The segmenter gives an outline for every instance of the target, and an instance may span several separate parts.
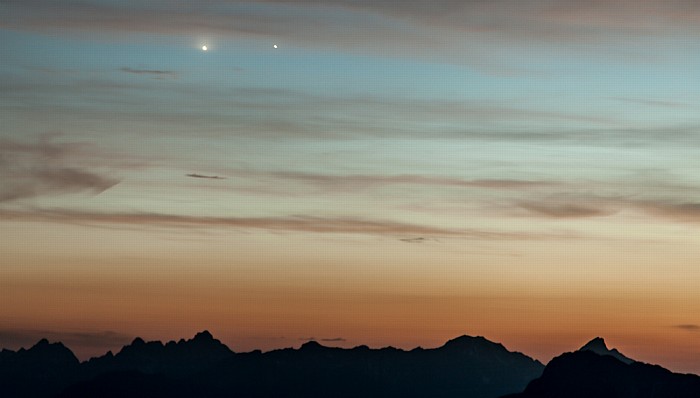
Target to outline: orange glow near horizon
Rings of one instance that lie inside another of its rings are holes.
[[[599,264],[595,259],[601,251],[611,252],[610,242],[577,243],[579,252],[563,266],[564,249],[574,247],[570,242],[547,242],[551,250],[541,250],[531,242],[508,244],[523,255],[511,257],[495,254],[496,244],[478,243],[479,248],[464,248],[463,241],[431,246],[359,237],[341,240],[295,234],[247,237],[209,241],[204,251],[201,242],[178,241],[165,251],[146,250],[145,238],[160,240],[171,234],[110,230],[100,231],[102,246],[92,246],[89,240],[95,228],[61,226],[62,236],[52,235],[52,225],[36,225],[25,234],[44,237],[53,245],[35,253],[29,246],[4,246],[8,261],[17,265],[0,269],[0,299],[4,304],[1,316],[19,330],[99,332],[109,331],[156,340],[185,339],[206,328],[236,351],[265,350],[298,345],[310,337],[345,347],[357,346],[435,347],[461,334],[480,335],[545,362],[562,352],[574,350],[594,336],[608,337],[609,343],[632,357],[687,372],[698,372],[692,354],[700,350],[693,332],[678,327],[700,312],[700,294],[692,288],[692,264],[679,261],[663,272],[650,266],[647,272],[631,273],[632,267],[661,261],[640,250],[641,257],[619,257],[617,265]],[[72,347],[83,359],[121,347]],[[85,252],[78,257],[63,249],[80,245],[72,238],[85,242]],[[676,245],[674,257],[680,259],[694,247]],[[674,356],[659,348],[674,346]],[[458,253],[445,253],[446,244]],[[318,246],[308,245],[309,239],[319,242]]]

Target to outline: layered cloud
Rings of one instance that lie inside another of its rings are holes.
[[[537,200],[522,201],[514,204],[514,208],[526,211],[526,215],[550,218],[579,218],[611,216],[625,210],[643,213],[649,216],[674,222],[688,222],[693,223],[700,222],[700,202],[692,201],[692,199],[648,198],[629,196],[606,196],[565,194],[557,196],[542,197]]]
[[[282,0],[235,2],[216,0],[193,2],[178,0],[152,2],[112,1],[90,2],[38,0],[4,0],[0,19],[0,28],[47,31],[134,32],[192,36],[205,34],[229,37],[254,37],[279,38],[305,46],[317,46],[406,55],[438,55],[458,62],[484,63],[488,55],[487,48],[496,43],[529,44],[580,44],[580,49],[594,44],[603,46],[615,42],[635,42],[641,44],[650,37],[673,37],[680,34],[696,36],[700,33],[700,7],[691,0],[649,0],[577,1],[573,0],[417,1],[371,1],[325,0],[294,1]]]
[[[673,201],[667,200],[665,201],[644,201],[638,202],[639,207],[651,214],[670,219],[683,222],[700,222],[700,201],[690,201],[686,202],[680,201]]]
[[[26,143],[8,140],[0,140],[0,178],[4,182],[0,187],[0,202],[6,202],[48,195],[86,192],[96,194],[104,191],[119,183],[117,179],[103,175],[89,168],[76,163],[77,155],[87,149],[86,144],[57,144],[45,138],[35,143]]]
[[[23,221],[51,222],[99,226],[116,225],[124,225],[140,227],[197,228],[219,227],[241,230],[289,231],[328,234],[361,234],[393,237],[411,235],[422,235],[473,239],[496,240],[526,240],[556,238],[570,238],[571,234],[550,234],[527,232],[508,232],[479,229],[443,227],[386,220],[377,220],[349,217],[325,217],[303,216],[275,217],[206,217],[151,213],[101,213],[84,211],[58,210],[0,210],[0,217],[6,220]]]
[[[508,179],[465,179],[450,177],[411,174],[391,175],[365,174],[327,174],[290,171],[267,171],[238,169],[228,171],[234,176],[252,179],[275,180],[299,183],[318,187],[328,191],[355,191],[359,189],[367,189],[400,184],[452,187],[461,188],[475,188],[499,190],[535,190],[556,187],[564,184],[554,181],[539,181]]]
[[[145,3],[129,1],[58,2],[50,0],[4,0],[5,13],[20,19],[15,21],[5,21],[4,25],[20,25],[37,28],[39,23],[66,28],[91,28],[104,27],[113,29],[166,32],[183,32],[206,29],[221,32],[277,33],[294,31],[299,36],[304,29],[333,29],[332,24],[314,18],[320,13],[333,17],[354,12],[376,14],[401,20],[409,20],[422,25],[445,27],[473,33],[494,33],[503,35],[559,40],[574,37],[584,40],[591,39],[583,37],[599,30],[633,34],[648,33],[661,33],[671,23],[690,30],[697,30],[697,23],[700,18],[700,6],[692,0],[622,0],[581,2],[576,0],[497,0],[493,1],[473,0],[441,0],[437,1],[415,0],[398,2],[392,1],[314,0],[259,0],[236,2],[221,0],[210,0],[193,3],[183,0],[174,0]],[[309,26],[294,24],[302,21],[311,22]],[[54,13],[60,17],[49,19],[50,13]],[[368,26],[357,26],[358,30]]]

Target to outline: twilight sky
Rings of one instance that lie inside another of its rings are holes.
[[[18,348],[44,337],[64,341],[83,358],[113,350],[138,335],[148,339],[180,339],[206,328],[236,351],[294,346],[311,337],[339,346],[436,346],[460,334],[481,335],[545,361],[600,334],[628,356],[686,372],[700,372],[700,155],[700,3],[691,0],[579,1],[570,0],[362,1],[93,0],[89,1],[3,0],[0,9],[0,347]]]

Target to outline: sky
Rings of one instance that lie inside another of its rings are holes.
[[[461,334],[480,335],[545,362],[599,335],[628,356],[678,371],[700,373],[700,173],[700,4],[690,0],[369,1],[327,0],[291,1],[113,1],[3,0],[0,11],[0,346],[14,349],[32,344],[42,337],[63,341],[83,359],[125,345],[135,336],[156,340],[180,339],[207,329],[235,351],[298,346],[310,337],[334,346],[435,347]]]

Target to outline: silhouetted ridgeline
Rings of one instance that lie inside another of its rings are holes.
[[[661,367],[637,362],[626,364],[610,356],[601,356],[589,351],[580,351],[573,353],[566,353],[550,361],[541,377],[531,382],[523,393],[509,396],[509,398],[540,398],[559,397],[582,398],[587,397],[614,398],[683,398],[700,397],[700,376],[673,373]]]
[[[532,381],[522,393],[510,395],[506,398],[552,398],[556,397],[581,398],[683,398],[700,397],[700,377],[696,375],[673,373],[659,366],[641,363],[628,358],[615,349],[609,350],[602,339],[596,338],[576,352],[563,354],[551,360],[546,367],[541,377]]]
[[[503,346],[479,337],[461,336],[436,349],[416,349],[408,351],[393,348],[371,349],[365,346],[347,349],[325,347],[313,341],[305,344],[299,349],[285,349],[268,352],[234,353],[207,332],[201,332],[191,340],[167,343],[145,342],[139,337],[114,356],[111,352],[81,364],[69,349],[59,343],[51,344],[44,340],[28,350],[11,351],[3,350],[0,355],[0,397],[190,397],[401,397],[496,397],[524,390],[528,382],[541,375],[544,365],[522,354],[508,351]]]
[[[61,344],[42,340],[30,349],[0,350],[0,397],[296,397],[488,397],[531,398],[578,397],[617,398],[700,397],[700,376],[673,373],[660,367],[636,362],[614,349],[609,349],[601,338],[595,338],[578,350],[555,358],[546,366],[520,353],[510,352],[500,345],[479,337],[461,336],[436,349],[418,348],[408,351],[393,348],[371,349],[365,346],[347,349],[325,347],[314,341],[306,343],[299,349],[285,349],[268,352],[235,353],[206,331],[189,340],[166,343],[144,341],[138,337],[114,356],[111,352],[81,364],[70,350]]]

